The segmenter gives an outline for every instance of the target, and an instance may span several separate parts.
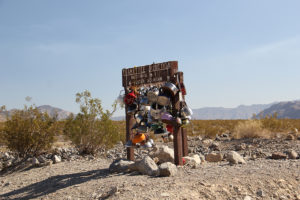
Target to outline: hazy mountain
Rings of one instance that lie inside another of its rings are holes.
[[[49,105],[45,105],[37,107],[41,112],[47,112],[49,116],[53,117],[57,115],[58,120],[62,120],[67,118],[71,113],[72,112],[66,111],[64,110],[59,108],[53,107]],[[11,109],[13,110],[9,110],[7,114],[7,112],[0,112],[0,121],[5,121],[6,119],[6,114],[11,115],[12,112],[17,109]]]
[[[62,120],[65,119],[70,116],[71,112],[67,111],[64,110],[59,108],[53,107],[49,105],[44,105],[42,106],[38,106],[37,108],[42,112],[47,112],[49,116],[53,117],[57,115],[58,119],[58,120]]]
[[[285,118],[296,119],[300,119],[300,100],[296,100],[298,101],[293,101],[283,102],[277,103],[259,113],[258,115],[266,116],[267,115],[271,115],[275,113],[279,114],[278,115],[278,118]]]
[[[201,119],[205,120],[212,119],[248,119],[252,118],[253,114],[257,114],[261,112],[261,111],[270,107],[273,103],[271,104],[257,104],[248,106],[244,105],[241,105],[235,108],[214,107],[206,107],[198,109],[193,109],[194,114],[193,115],[193,119]]]

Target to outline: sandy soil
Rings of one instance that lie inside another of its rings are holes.
[[[120,174],[110,174],[108,170],[111,160],[103,158],[98,158],[93,160],[83,159],[68,162],[64,162],[40,168],[33,168],[0,175],[0,199],[98,199],[209,199],[213,200],[218,199],[276,199],[300,199],[300,160],[273,160],[265,158],[260,158],[252,160],[248,160],[246,164],[230,166],[226,161],[215,163],[210,163],[206,162],[196,169],[191,169],[187,167],[180,167],[178,176],[174,177],[151,177],[134,173]],[[277,143],[264,141],[276,149],[293,148],[298,152],[300,151],[300,141],[283,142]],[[230,148],[234,145],[227,142],[224,146]],[[266,147],[263,151],[270,149],[267,145],[262,145]]]

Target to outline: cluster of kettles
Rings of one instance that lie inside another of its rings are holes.
[[[126,95],[120,95],[119,102],[125,103],[127,107],[127,114],[132,115],[137,123],[132,128],[134,135],[132,139],[126,143],[125,147],[152,147],[153,143],[153,140],[149,138],[149,132],[153,131],[155,135],[160,136],[165,140],[163,141],[173,140],[173,132],[175,126],[183,126],[189,124],[192,114],[192,110],[187,105],[184,99],[186,92],[185,88],[183,84],[178,84],[178,86],[170,82],[168,82],[159,87],[156,86],[136,88],[138,87],[131,87]],[[175,97],[178,93],[180,108],[178,112],[174,112],[174,105]]]

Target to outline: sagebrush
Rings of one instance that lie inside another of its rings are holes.
[[[54,141],[54,136],[57,130],[57,126],[56,119],[49,117],[47,113],[42,113],[34,106],[29,107],[25,106],[23,110],[15,110],[12,114],[7,120],[4,124],[2,131],[2,136],[5,143],[9,149],[19,154],[20,157],[36,156],[44,151],[50,149]]]
[[[96,98],[92,98],[90,91],[84,91],[84,92],[76,94],[76,102],[80,104],[80,112],[75,116],[70,116],[66,122],[64,132],[70,139],[74,145],[78,148],[80,153],[85,154],[95,154],[98,150],[112,147],[116,142],[120,141],[120,135],[118,127],[114,124],[110,118],[116,109],[116,104],[113,105],[113,111],[111,112],[107,110],[103,111],[100,100]]]

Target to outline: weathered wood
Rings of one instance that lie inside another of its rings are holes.
[[[134,117],[132,115],[128,115],[127,113],[128,107],[127,104],[125,108],[126,120],[126,141],[127,141],[131,140],[133,136],[132,133],[132,127],[133,127],[135,122],[134,121]],[[127,159],[133,161],[134,161],[134,148],[132,147],[128,148],[127,149]],[[127,95],[127,92],[126,93]]]
[[[182,145],[183,157],[188,156],[188,143],[187,134],[187,130],[185,128],[181,127],[182,139]]]
[[[183,73],[181,72],[178,73],[178,61],[170,61],[168,62],[155,64],[138,67],[131,68],[122,70],[122,83],[127,95],[128,89],[131,86],[139,86],[137,87],[146,86],[161,85],[167,82],[172,82],[177,84],[177,75],[179,75],[180,84],[183,83]],[[175,124],[174,129],[174,156],[176,165],[183,165],[182,155],[187,155],[187,137],[186,130]],[[133,116],[127,114],[128,105],[125,110],[126,113],[126,140],[128,141],[132,139],[132,128],[135,123]],[[172,100],[173,112],[173,116],[178,116],[178,114],[182,105],[180,101],[179,93],[178,92]],[[127,159],[134,160],[134,150],[131,146],[131,148],[127,148]]]
[[[125,69],[122,70],[122,79],[123,87],[138,86],[145,86],[149,85],[162,83],[170,81],[173,74],[175,74],[178,70],[178,62],[176,61],[170,61],[168,62],[160,63],[149,65],[144,66]]]

